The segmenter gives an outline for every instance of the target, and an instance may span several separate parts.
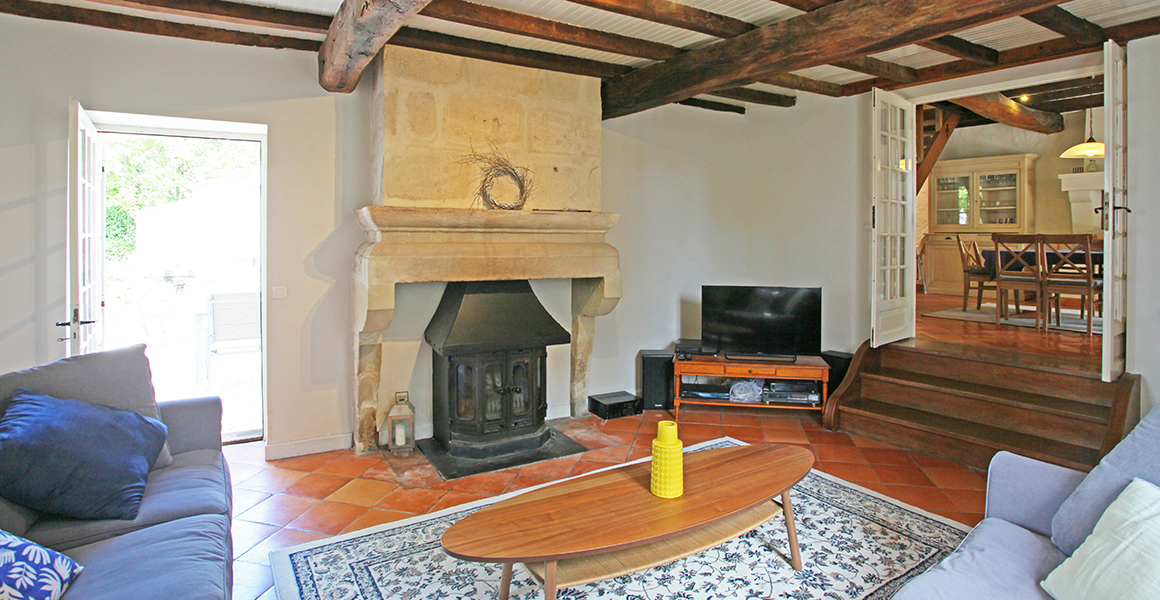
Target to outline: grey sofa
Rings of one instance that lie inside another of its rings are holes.
[[[221,399],[213,397],[157,403],[159,418],[168,428],[167,446],[173,462],[163,467],[160,459],[149,475],[138,515],[134,520],[77,520],[42,514],[0,499],[0,528],[68,555],[85,568],[63,597],[67,600],[122,600],[130,597],[154,600],[228,600],[232,594],[232,545],[230,532],[232,496],[228,467],[221,449]],[[127,393],[149,375],[142,345],[132,348],[60,361],[32,369],[0,376],[0,415],[14,387],[27,387],[47,394],[89,401],[85,395]],[[106,380],[79,378],[74,374],[90,369],[117,373]]]
[[[1092,532],[1100,517],[1135,477],[1160,485],[1160,411],[1153,410],[1088,474],[1005,452],[996,454],[989,465],[985,517],[967,536],[956,551],[939,564],[912,580],[893,596],[893,600],[960,600],[994,598],[1009,600],[1052,600],[1038,584],[1077,549]]]

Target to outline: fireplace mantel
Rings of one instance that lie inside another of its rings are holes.
[[[520,211],[372,206],[357,210],[357,217],[369,239],[356,251],[355,280],[355,329],[359,338],[357,447],[361,451],[374,449],[377,396],[382,333],[390,327],[395,305],[395,287],[398,283],[543,279],[572,279],[571,405],[573,416],[586,412],[587,376],[595,317],[608,314],[621,298],[621,283],[618,251],[605,241],[605,234],[617,223],[619,213],[567,211]]]

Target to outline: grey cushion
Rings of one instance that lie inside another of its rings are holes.
[[[1135,477],[1160,485],[1160,463],[1157,459],[1160,454],[1160,410],[1152,410],[1141,421],[1113,450],[1106,455],[1062,505],[1052,520],[1052,541],[1070,557],[1092,532],[1096,523],[1108,507]]]
[[[39,513],[31,509],[8,501],[0,497],[0,529],[11,534],[23,537],[25,533],[37,520]]]
[[[210,450],[197,450],[176,455],[170,466],[152,471],[149,476],[137,518],[132,520],[77,520],[45,516],[26,531],[24,537],[44,546],[59,550],[65,550],[121,535],[157,524],[197,515],[215,514],[230,517],[232,508],[232,497],[228,467],[221,452]]]
[[[229,519],[221,515],[202,515],[161,524],[111,539],[68,550],[64,553],[84,566],[84,570],[67,592],[65,599],[88,600],[114,600],[137,599],[162,600],[225,600],[230,598],[232,583],[232,551]]]
[[[144,353],[145,345],[136,345],[120,349],[76,356],[24,370],[0,375],[0,415],[4,412],[16,391],[22,387],[57,398],[73,399],[123,410],[133,410],[147,417],[160,420],[148,360]],[[166,466],[173,460],[166,444],[154,464],[154,469]]]
[[[1015,600],[1053,600],[1038,584],[1067,557],[1052,544],[1051,539],[1000,519],[986,518],[977,525],[953,554],[907,584],[893,596],[891,600],[977,600],[992,599]]]

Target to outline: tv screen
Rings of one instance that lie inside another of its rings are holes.
[[[821,355],[821,288],[731,286],[702,286],[702,351],[711,354],[773,356]]]

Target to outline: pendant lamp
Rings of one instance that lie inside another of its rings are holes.
[[[1060,155],[1060,158],[1095,159],[1104,157],[1104,144],[1095,141],[1094,138],[1092,124],[1092,110],[1087,108],[1088,120],[1088,136],[1086,141],[1068,148],[1065,152]]]

